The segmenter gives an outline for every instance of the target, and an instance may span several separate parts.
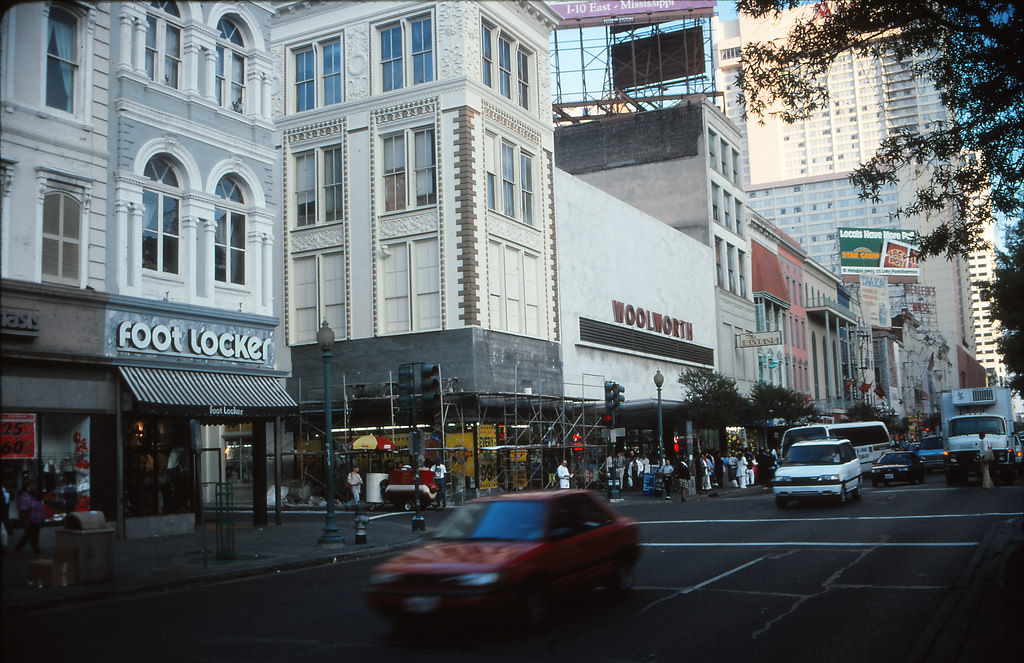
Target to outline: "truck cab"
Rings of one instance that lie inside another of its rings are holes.
[[[948,485],[964,484],[972,474],[980,475],[980,464],[982,444],[982,432],[994,455],[989,469],[994,479],[1012,483],[1017,473],[1018,465],[1018,445],[1014,433],[1009,389],[1000,387],[961,389],[943,393],[940,401],[944,437],[947,450],[946,479]]]

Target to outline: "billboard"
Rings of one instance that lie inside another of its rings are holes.
[[[712,0],[609,0],[602,2],[585,1],[571,2],[552,2],[548,5],[563,18],[558,29],[627,23],[631,23],[639,25],[683,19],[709,17],[714,13],[716,2]]]
[[[677,79],[705,74],[705,56],[703,46],[703,33],[699,26],[673,33],[658,33],[650,36],[614,44],[611,49],[613,78],[616,89],[625,90]]]
[[[897,229],[839,228],[840,265],[842,274],[871,274],[889,276],[917,276],[920,253],[917,243],[918,235],[916,231]]]

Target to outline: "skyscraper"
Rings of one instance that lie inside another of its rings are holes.
[[[909,202],[913,189],[909,180],[883,190],[879,201],[863,200],[848,179],[849,172],[872,155],[884,138],[900,128],[925,132],[949,117],[937,89],[926,80],[914,76],[910,63],[888,58],[876,59],[849,53],[839,56],[828,75],[829,103],[810,117],[789,125],[774,117],[743,119],[735,82],[743,44],[783,38],[797,20],[811,17],[816,7],[807,5],[783,13],[777,20],[755,19],[742,15],[736,20],[716,23],[717,67],[725,114],[740,126],[746,143],[747,160],[744,170],[750,205],[802,244],[812,259],[839,273],[838,227],[903,228],[927,232],[931,220],[901,216],[898,210]],[[982,356],[990,376],[1005,373],[994,350],[979,351],[977,340],[992,338],[992,321],[978,293],[977,280],[987,271],[980,266],[991,263],[991,250],[973,255],[969,261],[934,258],[923,263],[918,281],[935,289],[935,318],[938,330],[946,339]]]

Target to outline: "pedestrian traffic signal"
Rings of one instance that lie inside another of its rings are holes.
[[[421,402],[424,409],[431,410],[437,409],[440,405],[441,394],[440,379],[440,369],[438,364],[420,364],[420,386]]]
[[[582,437],[578,432],[573,435],[573,451],[578,455],[582,455],[584,448],[584,443]]]

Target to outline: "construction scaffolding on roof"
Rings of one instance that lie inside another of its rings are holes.
[[[710,23],[715,2],[664,2],[659,4],[664,9],[619,9],[615,12],[589,10],[580,6],[589,3],[554,3],[553,7],[565,17],[551,37],[551,62],[554,93],[553,114],[556,125],[586,122],[613,116],[667,108],[693,96],[717,94],[714,79],[714,43]],[[638,6],[654,3],[633,3]]]

